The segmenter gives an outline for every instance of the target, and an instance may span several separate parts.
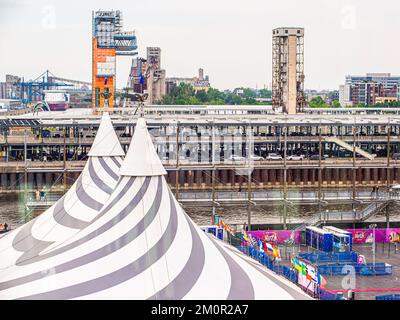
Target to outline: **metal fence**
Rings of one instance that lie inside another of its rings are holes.
[[[282,265],[278,264],[266,254],[263,252],[261,252],[254,248],[245,246],[237,246],[236,248],[240,250],[240,251],[258,261],[269,269],[278,274],[284,277],[293,283],[297,285],[298,281],[298,275],[297,271],[287,266]],[[339,294],[332,293],[322,288],[318,288],[315,297],[321,300],[344,300],[343,295]]]
[[[378,300],[400,300],[400,294],[390,294],[392,295],[388,295],[376,296],[375,299]]]
[[[357,275],[365,276],[369,276],[392,275],[392,266],[388,264],[384,263],[374,263],[376,264],[370,263],[366,264],[348,263],[336,263],[338,264],[324,265],[320,265],[316,268],[318,268],[318,272],[322,275],[327,275],[331,276],[338,275],[347,275],[349,271],[348,267],[352,267]]]
[[[326,252],[313,253],[303,252],[299,253],[299,257],[311,263],[317,263],[315,264],[324,263],[339,263],[348,262],[352,263],[357,261],[358,255],[356,252],[352,251],[353,252],[344,252],[324,253]]]

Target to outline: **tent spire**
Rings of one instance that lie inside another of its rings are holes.
[[[124,156],[124,152],[121,146],[118,138],[112,124],[110,116],[108,112],[103,112],[99,128],[96,135],[95,139],[89,152],[87,156]]]

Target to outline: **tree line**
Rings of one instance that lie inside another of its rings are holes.
[[[238,88],[233,92],[228,90],[222,91],[214,88],[210,88],[207,90],[200,90],[196,91],[190,84],[180,83],[179,85],[171,88],[169,93],[165,95],[158,101],[155,103],[165,105],[256,105],[261,104],[259,105],[271,104],[268,102],[260,102],[255,99],[257,98],[271,98],[271,91],[266,89],[255,90],[250,88]]]
[[[341,106],[338,100],[333,100],[330,105],[324,101],[321,96],[319,96],[312,98],[309,102],[309,107],[314,108],[340,108]],[[355,104],[350,107],[354,108],[399,108],[400,106],[400,101],[391,101],[386,103],[370,104]]]

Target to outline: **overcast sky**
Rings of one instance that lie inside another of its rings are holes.
[[[258,87],[271,86],[271,71],[272,29],[281,26],[305,27],[305,88],[322,89],[336,89],[344,80],[345,74],[364,74],[368,72],[389,72],[400,75],[399,52],[400,4],[398,0],[288,0],[284,1],[256,0],[156,0],[103,1],[71,0],[66,1],[18,0],[0,0],[0,80],[4,82],[5,74],[15,74],[31,79],[48,69],[58,76],[73,79],[91,81],[91,10],[121,9],[123,13],[125,31],[135,30],[138,38],[139,54],[144,56],[146,46],[158,46],[162,48],[161,64],[169,76],[195,76],[200,66],[209,75],[212,86],[221,89],[232,89],[239,86]],[[117,64],[117,87],[126,86],[131,57],[119,57]]]

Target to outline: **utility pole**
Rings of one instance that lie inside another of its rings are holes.
[[[26,128],[24,131],[24,219],[25,223],[29,221],[28,214],[27,202],[28,194],[28,189],[27,191],[28,185],[28,181],[27,162],[27,149],[26,132]]]
[[[391,150],[390,143],[391,141],[390,136],[391,132],[390,123],[390,118],[389,120],[389,124],[387,130],[387,191],[390,196],[391,190],[390,191],[391,185],[391,179],[390,160],[390,156]],[[389,206],[390,202],[389,203],[385,208],[386,212],[386,227],[389,228],[390,226]]]
[[[355,208],[356,192],[356,130],[354,125],[353,128],[353,159],[352,178],[352,196],[353,200],[352,202],[352,206],[353,212]]]
[[[211,179],[212,189],[212,223],[213,225],[215,223],[214,219],[215,213],[215,151],[214,147],[215,141],[215,125],[213,120],[212,123],[212,142],[211,146],[212,156],[211,160],[212,162],[212,169],[211,173],[212,175]]]
[[[372,229],[373,233],[373,245],[372,249],[373,253],[373,268],[375,272],[376,255],[376,236],[375,238],[376,234],[375,232],[377,225],[378,224],[373,224],[369,225],[369,228]]]
[[[319,132],[319,160],[318,171],[318,207],[319,213],[321,210],[321,193],[322,175],[322,136],[321,127],[318,128]]]
[[[283,229],[286,230],[287,230],[287,158],[286,160],[287,154],[287,133],[288,129],[286,126],[284,129],[284,155],[283,159],[284,163],[284,206],[283,225]]]
[[[251,185],[252,181],[251,177],[252,173],[252,162],[251,153],[253,152],[252,148],[252,129],[250,125],[247,128],[248,147],[249,152],[248,153],[248,175],[247,179],[248,189],[248,205],[247,209],[248,213],[248,231],[251,231]]]
[[[66,156],[66,128],[64,125],[63,132],[63,137],[64,141],[63,150],[63,179],[64,193],[66,190]]]
[[[179,198],[179,122],[177,122],[176,135],[176,191],[176,196],[175,194],[177,201]]]

